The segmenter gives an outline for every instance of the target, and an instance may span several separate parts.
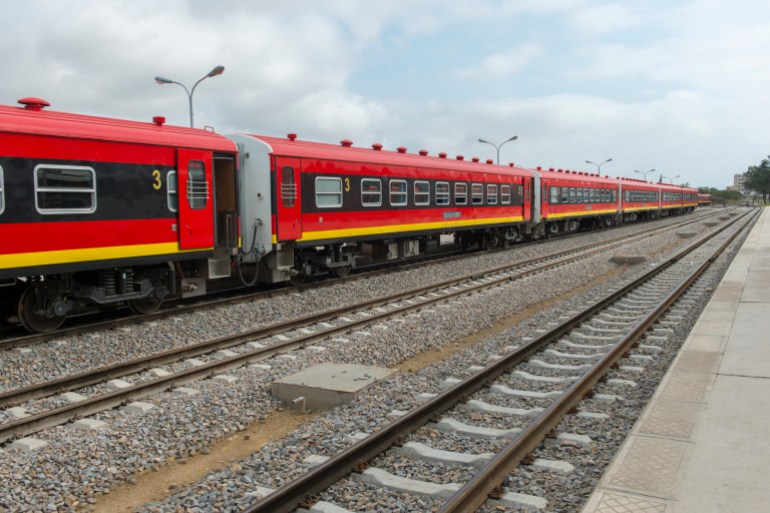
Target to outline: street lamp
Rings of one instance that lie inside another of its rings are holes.
[[[594,162],[586,160],[585,162],[588,164],[591,164],[596,166],[597,168],[598,174],[601,174],[601,166],[604,164],[612,161],[612,158],[610,158],[598,164]]]
[[[177,84],[184,88],[188,96],[189,104],[190,126],[192,129],[193,125],[193,100],[192,100],[195,89],[198,85],[201,82],[207,78],[220,75],[224,72],[225,66],[219,65],[214,68],[206,75],[197,81],[192,88],[192,90],[188,90],[187,87],[180,83],[161,76],[156,76],[155,80],[159,85],[168,84]]]
[[[654,167],[653,169],[643,172],[644,171],[635,170],[636,173],[639,173],[643,175],[644,176],[644,180],[647,181],[647,177],[646,179],[647,174],[648,174],[655,171]]]
[[[681,175],[677,175],[669,177],[667,176],[662,176],[662,179],[669,179],[671,184],[673,184],[673,179],[679,178],[680,176]]]
[[[499,164],[500,156],[500,147],[502,147],[505,143],[516,140],[519,136],[515,135],[504,141],[498,145],[480,138],[477,140],[481,143],[484,143],[492,145],[496,148],[497,154],[497,164]]]

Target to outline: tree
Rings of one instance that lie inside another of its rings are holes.
[[[762,197],[763,203],[767,203],[768,194],[770,194],[770,156],[767,158],[763,159],[759,165],[749,167],[747,171],[747,175],[745,183],[746,188],[758,192]]]
[[[738,202],[743,198],[742,194],[736,190],[722,190],[712,187],[699,187],[698,192],[702,194],[710,194],[715,204],[719,203],[723,204],[727,202]]]

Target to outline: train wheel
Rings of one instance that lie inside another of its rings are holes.
[[[145,298],[130,300],[128,302],[129,308],[133,313],[143,315],[153,313],[159,309],[163,301],[162,299],[157,297],[154,293],[152,293]]]
[[[21,323],[28,331],[35,333],[45,333],[53,331],[57,329],[62,325],[66,318],[64,315],[58,316],[56,315],[50,316],[44,311],[38,309],[37,300],[37,289],[33,287],[28,287],[22,294],[19,300],[18,307],[18,316]]]
[[[298,286],[306,283],[308,279],[308,275],[303,272],[299,272],[295,274],[291,274],[288,281],[293,286]]]
[[[343,266],[341,267],[335,267],[331,269],[331,271],[332,275],[338,278],[342,278],[346,277],[350,274],[351,270],[351,266]]]

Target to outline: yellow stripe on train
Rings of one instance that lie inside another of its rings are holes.
[[[34,252],[0,255],[0,269],[19,268],[93,261],[108,260],[182,253],[201,251],[209,251],[214,248],[203,248],[191,250],[180,250],[178,242],[117,246]]]

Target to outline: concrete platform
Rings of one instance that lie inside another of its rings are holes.
[[[584,509],[583,513],[647,512],[682,513],[770,512],[770,350],[770,220],[766,208],[733,262],[650,403]]]
[[[359,391],[369,385],[394,373],[391,369],[358,365],[342,364],[320,364],[282,378],[272,383],[272,394],[289,405],[294,405],[312,410],[323,410],[350,403]]]

